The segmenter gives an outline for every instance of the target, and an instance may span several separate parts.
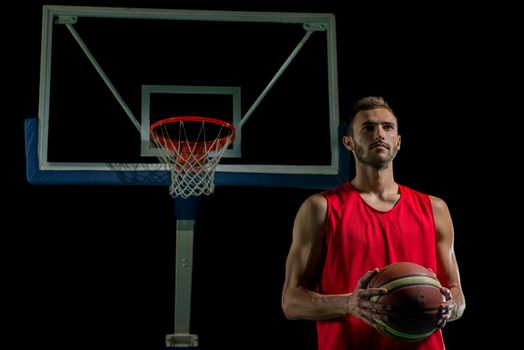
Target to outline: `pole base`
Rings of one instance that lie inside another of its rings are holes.
[[[172,334],[166,335],[165,339],[167,348],[188,348],[188,349],[192,348],[196,349],[198,346],[198,336],[194,334],[179,333],[177,334]]]

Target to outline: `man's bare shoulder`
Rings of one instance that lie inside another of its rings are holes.
[[[325,196],[321,193],[316,193],[309,196],[303,203],[300,209],[300,213],[304,215],[310,216],[314,216],[323,219],[327,210],[327,200]]]
[[[429,195],[430,200],[434,211],[439,212],[444,212],[448,211],[448,207],[445,201],[441,198],[431,195]]]
[[[327,206],[327,200],[325,196],[321,193],[315,193],[310,196],[305,200],[304,204],[308,204],[307,205],[312,207],[312,209],[321,210],[325,210]]]

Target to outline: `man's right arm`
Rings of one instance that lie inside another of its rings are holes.
[[[377,273],[378,269],[370,270],[363,275],[352,293],[331,295],[316,293],[314,289],[319,277],[321,265],[324,258],[325,227],[327,214],[327,200],[322,194],[314,194],[303,203],[298,212],[294,222],[292,243],[287,257],[285,279],[282,296],[282,308],[286,317],[292,319],[326,320],[352,315],[361,319],[373,327],[380,327],[373,319],[383,318],[382,312],[386,306],[376,302],[369,301],[370,296],[384,294],[388,291],[381,288],[366,289],[367,284]]]
[[[327,200],[322,194],[314,194],[305,201],[300,208],[294,221],[292,241],[286,263],[286,273],[282,297],[282,306],[285,316],[289,319],[302,319],[319,320],[347,316],[349,311],[348,303],[350,294],[336,295],[323,295],[313,291],[318,275],[324,252],[325,225],[327,209]]]

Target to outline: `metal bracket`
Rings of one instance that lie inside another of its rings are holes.
[[[327,24],[323,23],[304,23],[303,26],[304,29],[308,31],[326,31],[327,29]]]
[[[73,24],[77,23],[77,16],[57,16],[57,17],[54,21],[55,24]]]

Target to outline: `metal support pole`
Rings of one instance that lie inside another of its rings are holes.
[[[174,334],[166,335],[166,346],[171,347],[198,347],[198,336],[194,334],[190,334],[191,294],[192,280],[193,252],[193,241],[195,220],[177,220],[176,235],[176,275],[174,316],[175,316]]]

